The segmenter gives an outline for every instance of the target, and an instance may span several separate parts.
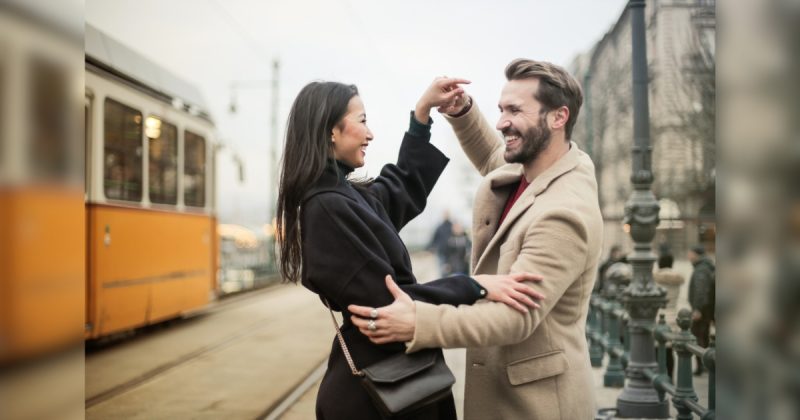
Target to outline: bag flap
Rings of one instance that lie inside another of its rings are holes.
[[[423,351],[410,354],[401,353],[393,356],[362,369],[363,373],[372,381],[382,383],[393,383],[404,379],[430,368],[435,364],[437,356],[437,351]]]

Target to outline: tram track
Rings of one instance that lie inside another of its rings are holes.
[[[124,378],[125,374],[120,375],[126,380],[117,384],[113,384],[113,378],[104,377],[103,380],[113,385],[94,394],[84,400],[84,405],[86,410],[121,396],[124,401],[131,399],[125,395],[162,378],[170,380],[172,372],[197,360],[219,358],[219,354],[225,354],[227,348],[235,345],[248,346],[247,341],[260,340],[258,336],[267,337],[275,336],[275,332],[266,330],[284,322],[275,311],[265,311],[261,309],[261,316],[249,319],[247,324],[233,332],[194,348],[187,352],[150,367],[132,377]],[[286,299],[284,293],[295,293],[289,290],[278,287],[270,287],[261,291],[226,298],[222,303],[206,309],[196,323],[210,322],[212,317],[227,316],[232,322],[216,320],[217,325],[226,328],[230,325],[238,325],[234,317],[242,317],[235,312],[225,315],[229,310],[243,311],[273,306],[276,301]],[[159,331],[151,337],[143,337],[138,343],[135,339],[122,344],[119,348],[120,354],[111,355],[105,360],[95,361],[95,369],[114,371],[110,367],[122,360],[129,354],[162,349],[171,349],[171,342],[180,342],[179,336],[188,334],[188,330],[199,326],[193,324],[177,325],[174,329]],[[296,376],[303,379],[277,396],[268,397],[271,401],[267,410],[263,411],[257,418],[262,418],[280,408],[292,404],[294,398],[316,382],[311,378],[321,365],[318,359],[311,363],[315,368]],[[107,351],[118,351],[115,349],[99,349],[95,354],[101,356]],[[280,295],[270,296],[273,292],[282,290]],[[175,375],[185,375],[185,371]],[[310,380],[310,386],[304,383]],[[280,387],[275,390],[280,392]]]
[[[326,356],[318,366],[311,370],[311,372],[303,376],[301,380],[275,402],[268,407],[262,414],[256,417],[256,420],[278,420],[302,398],[315,384],[321,380],[327,368],[327,363],[328,357]]]
[[[256,331],[251,328],[245,328],[237,333],[229,336],[213,344],[202,347],[179,358],[160,365],[136,377],[116,386],[91,397],[85,400],[85,408],[89,408],[110,399],[129,391],[146,382],[164,374],[174,369],[213,351],[223,348],[242,338],[252,334]],[[267,327],[265,326],[267,319],[261,319],[253,325],[261,324],[263,329]]]

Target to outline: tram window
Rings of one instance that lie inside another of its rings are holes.
[[[110,99],[106,99],[104,105],[104,191],[107,198],[111,199],[131,201],[141,201],[142,194],[142,114],[137,110]]]
[[[162,204],[177,204],[177,180],[178,166],[177,127],[155,117],[151,116],[146,119],[145,126],[145,132],[149,140],[149,197],[151,202]]]
[[[29,140],[28,158],[32,176],[37,179],[60,181],[68,175],[71,168],[70,160],[73,156],[70,146],[70,126],[69,122],[71,107],[69,95],[69,81],[64,67],[41,57],[34,57],[30,62],[30,74],[28,92],[30,96],[27,122],[30,135]]]
[[[184,201],[187,206],[203,207],[205,204],[205,182],[206,160],[206,148],[205,139],[201,136],[186,130],[184,133],[184,153],[185,151],[183,180],[184,186]]]

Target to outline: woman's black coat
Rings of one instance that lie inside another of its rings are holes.
[[[343,178],[351,169],[340,163],[329,165],[319,180],[305,196],[301,211],[301,223],[303,258],[302,285],[328,300],[335,311],[343,311],[342,333],[357,368],[362,368],[405,350],[403,342],[376,346],[355,328],[346,309],[349,304],[379,307],[392,303],[393,299],[385,284],[385,276],[390,273],[399,286],[415,300],[441,304],[471,304],[481,297],[479,286],[469,277],[459,275],[418,285],[413,273],[409,253],[397,232],[424,209],[427,197],[449,160],[428,141],[431,134],[410,129],[403,138],[397,163],[384,166],[379,177],[367,186],[354,186]],[[317,419],[380,419],[379,414],[359,382],[360,378],[353,376],[338,342],[334,337],[327,370],[320,387],[317,399]],[[454,401],[451,396],[411,417],[415,419],[456,419]]]

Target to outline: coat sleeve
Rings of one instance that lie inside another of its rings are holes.
[[[706,313],[712,306],[712,300],[713,275],[708,267],[703,266],[693,271],[690,284],[690,304],[693,310],[697,310]]]
[[[303,285],[329,300],[333,309],[340,310],[350,304],[364,305],[378,307],[390,304],[394,299],[384,283],[386,274],[394,276],[395,272],[378,238],[344,196],[333,193],[322,198],[309,201],[304,209],[303,244]],[[471,278],[464,276],[454,276],[422,284],[400,284],[401,288],[415,300],[439,304],[472,304],[481,297]]]
[[[405,135],[400,148],[397,164],[388,164],[383,167],[380,174],[368,188],[369,193],[378,200],[387,213],[395,228],[399,231],[410,221],[422,212],[427,202],[427,198],[450,159],[429,142],[429,135],[416,135],[408,131]]]
[[[471,108],[467,113],[459,117],[444,116],[452,126],[464,152],[483,177],[493,170],[505,164],[503,143],[496,130],[489,123],[480,111],[475,101],[473,101]]]
[[[539,283],[527,283],[546,297],[540,302],[541,308],[530,311],[524,315],[502,303],[482,301],[472,306],[447,307],[420,303],[416,304],[416,321],[414,338],[407,346],[407,352],[413,352],[424,348],[439,347],[447,348],[493,346],[513,344],[523,341],[530,336],[555,307],[562,305],[573,305],[573,303],[560,301],[565,292],[581,275],[588,257],[587,233],[585,226],[576,215],[568,211],[560,210],[545,215],[528,229],[520,253],[511,267],[510,273],[527,272],[541,274],[545,279]]]

